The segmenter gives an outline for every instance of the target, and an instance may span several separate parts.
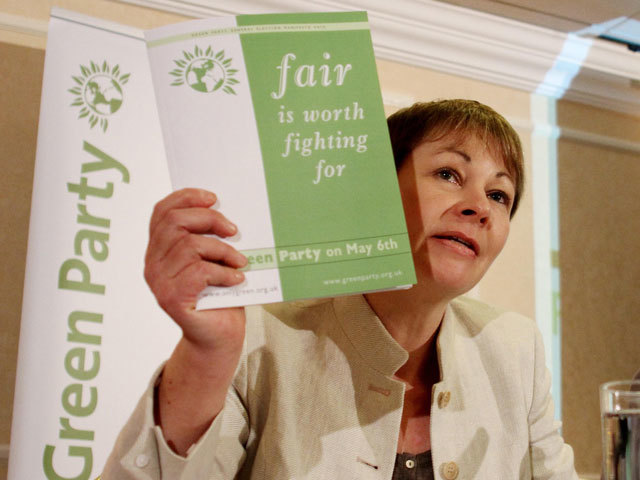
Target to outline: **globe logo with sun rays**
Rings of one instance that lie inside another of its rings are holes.
[[[93,62],[88,66],[80,65],[81,76],[71,76],[76,85],[67,91],[76,96],[71,106],[81,107],[78,118],[87,118],[91,128],[99,125],[102,130],[106,131],[109,124],[107,117],[111,116],[119,110],[123,102],[123,93],[122,86],[128,82],[130,74],[123,74],[118,65],[112,68],[105,60],[101,66]]]
[[[220,90],[226,93],[235,95],[236,93],[232,86],[240,82],[233,76],[239,71],[231,67],[232,59],[226,58],[223,49],[215,54],[210,45],[204,52],[200,47],[196,46],[192,52],[183,51],[183,58],[173,61],[178,67],[168,73],[177,78],[170,84],[176,86],[187,84],[193,89],[199,92],[209,93],[215,91]]]

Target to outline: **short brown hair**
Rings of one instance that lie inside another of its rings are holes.
[[[387,119],[396,167],[398,171],[405,159],[417,146],[426,141],[436,141],[450,134],[457,135],[475,135],[486,144],[503,160],[505,167],[515,181],[515,193],[510,215],[513,217],[524,189],[524,163],[521,143],[518,135],[510,124],[499,114],[490,107],[473,100],[455,99],[451,100],[441,100],[424,103],[420,102],[396,112]]]

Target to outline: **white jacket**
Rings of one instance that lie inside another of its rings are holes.
[[[399,433],[405,385],[391,377],[409,356],[392,338],[361,295],[305,304],[284,304],[248,309],[245,350],[224,409],[201,439],[190,450],[186,459],[176,455],[167,447],[160,429],[153,423],[153,381],[119,437],[102,475],[102,480],[149,479],[258,479],[275,480],[298,479],[391,479]],[[437,341],[442,380],[433,387],[431,411],[431,441],[435,479],[577,479],[573,464],[573,452],[560,436],[549,391],[550,382],[540,335],[533,321],[513,313],[503,313],[478,302],[463,298],[453,301],[447,309]]]

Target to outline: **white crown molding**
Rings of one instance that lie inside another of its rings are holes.
[[[368,10],[375,52],[379,58],[408,64],[558,98],[564,98],[612,110],[636,115],[640,115],[640,89],[637,85],[640,81],[640,53],[629,52],[624,46],[596,39],[575,37],[570,40],[588,54],[583,61],[561,52],[569,36],[564,33],[432,0],[317,0],[313,2],[294,0],[116,0],[195,17],[235,14],[306,11]],[[580,71],[567,90],[566,77],[546,74],[559,61],[565,69]]]
[[[51,10],[50,16],[55,18],[64,19],[76,23],[91,25],[100,29],[110,31],[122,35],[138,39],[142,41],[144,40],[144,31],[138,28],[133,27],[110,21],[85,15],[77,12],[57,7],[53,7]]]
[[[0,12],[0,31],[6,31],[13,32],[36,37],[44,38],[47,34],[47,30],[48,22],[21,16],[9,14],[4,12]]]

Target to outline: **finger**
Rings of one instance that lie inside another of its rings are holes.
[[[194,277],[194,279],[200,279],[201,284],[196,283],[199,294],[206,286],[211,286],[228,287],[237,285],[243,282],[245,279],[243,272],[229,267],[206,261],[202,261],[185,269],[185,276]],[[176,278],[177,280],[180,276],[179,274]]]
[[[204,208],[189,208],[185,209],[174,209],[167,212],[151,234],[147,251],[147,261],[159,261],[177,244],[187,236],[193,233],[200,234],[212,234],[222,237],[226,237],[237,233],[237,227],[220,212]]]
[[[248,263],[247,258],[230,245],[218,239],[194,234],[190,234],[180,239],[171,249],[162,260],[163,270],[168,277],[173,277],[189,266],[202,260],[209,261],[233,268],[242,268]]]
[[[160,306],[172,316],[181,314],[186,311],[195,309],[199,293],[208,286],[223,286],[228,287],[240,284],[244,281],[243,273],[235,269],[205,261],[201,261],[190,265],[179,273],[174,279],[165,278],[160,281],[150,283]]]
[[[227,218],[224,214],[217,210],[213,210],[209,208],[195,207],[190,208],[173,209],[165,213],[163,217],[157,224],[155,231],[158,231],[169,228],[181,228],[190,232],[197,233],[209,233],[221,236],[229,236],[237,233],[237,226]]]
[[[196,207],[208,208],[216,203],[217,199],[215,194],[207,190],[192,188],[187,188],[173,192],[155,205],[150,222],[150,234],[154,230],[162,218],[170,211],[174,209],[180,209]]]

